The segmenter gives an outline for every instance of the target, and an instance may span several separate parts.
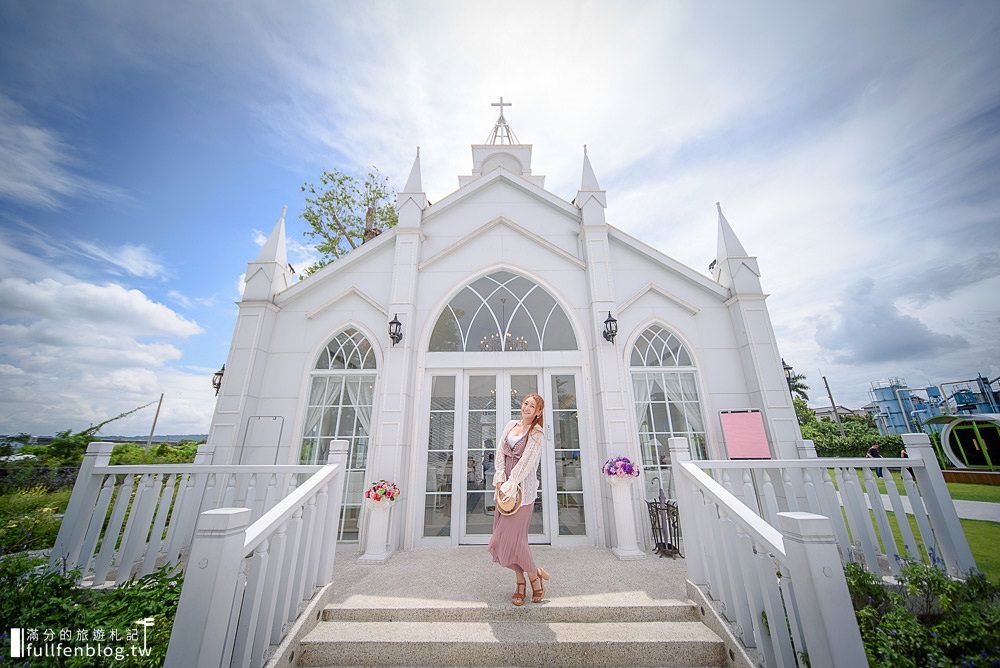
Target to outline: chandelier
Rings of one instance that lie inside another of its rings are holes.
[[[514,336],[508,331],[503,338],[498,332],[482,338],[480,342],[480,350],[489,352],[494,351],[523,351],[527,350],[528,343],[526,338],[522,336]]]

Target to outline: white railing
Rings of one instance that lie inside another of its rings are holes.
[[[251,524],[250,508],[221,508],[200,514],[166,658],[167,667],[261,666],[271,657],[272,647],[280,643],[309,600],[332,579],[339,517],[341,508],[347,457],[347,441],[334,441],[327,465]]]
[[[729,461],[691,461],[686,439],[670,438],[671,459],[679,504],[689,580],[717,603],[723,615],[734,627],[735,636],[748,648],[756,648],[765,666],[805,666],[804,656],[812,666],[864,666],[866,659],[844,575],[843,562],[856,561],[878,575],[897,575],[901,558],[944,563],[950,573],[960,577],[976,566],[926,434],[903,435],[910,459],[829,459]],[[885,475],[886,500],[882,497],[873,470],[897,471],[904,483],[901,494],[892,475]],[[914,535],[907,513],[911,512],[919,529]],[[898,544],[892,532],[893,520],[903,542]],[[894,516],[890,518],[884,507],[887,502]]]
[[[80,570],[82,583],[97,586],[114,586],[149,573],[166,564],[183,564],[186,560],[199,514],[207,510],[228,506],[250,507],[250,521],[256,520],[291,492],[303,479],[321,470],[321,466],[286,466],[210,465],[212,448],[202,446],[193,464],[122,466],[109,465],[113,443],[97,442],[89,444],[49,561],[51,570]]]

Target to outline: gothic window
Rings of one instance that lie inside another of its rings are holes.
[[[446,306],[434,327],[429,346],[429,352],[526,351],[578,350],[578,346],[569,321],[564,311],[550,294],[534,282],[508,271],[498,271],[478,279],[467,286]]]
[[[307,406],[300,461],[304,464],[321,464],[327,461],[331,440],[347,440],[349,448],[343,503],[337,538],[343,541],[358,541],[358,526],[367,460],[376,374],[375,355],[367,338],[355,329],[347,328],[335,336],[319,355],[311,375],[311,389]]]
[[[644,470],[654,490],[662,483],[665,494],[671,497],[668,439],[677,436],[687,438],[693,458],[705,459],[705,431],[696,379],[696,370],[685,347],[674,335],[659,325],[652,325],[639,336],[632,350],[630,361],[635,410]]]

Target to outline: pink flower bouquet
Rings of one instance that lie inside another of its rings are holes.
[[[384,500],[388,502],[395,502],[398,498],[400,491],[399,487],[395,484],[382,479],[376,482],[368,489],[364,493],[364,498],[376,502],[380,502]]]
[[[637,477],[640,473],[639,467],[633,464],[629,458],[623,456],[609,459],[603,464],[602,472],[609,477]]]

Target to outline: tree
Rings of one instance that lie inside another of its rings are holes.
[[[794,373],[787,379],[788,387],[793,397],[797,396],[808,402],[809,398],[807,391],[810,386],[803,384],[806,376],[798,373]]]
[[[307,276],[362,245],[398,223],[395,208],[395,190],[376,167],[372,167],[363,181],[336,169],[321,173],[319,186],[309,183],[302,184],[301,191],[306,193],[305,208],[301,216],[311,226],[304,233],[314,244],[321,257],[304,271]]]

